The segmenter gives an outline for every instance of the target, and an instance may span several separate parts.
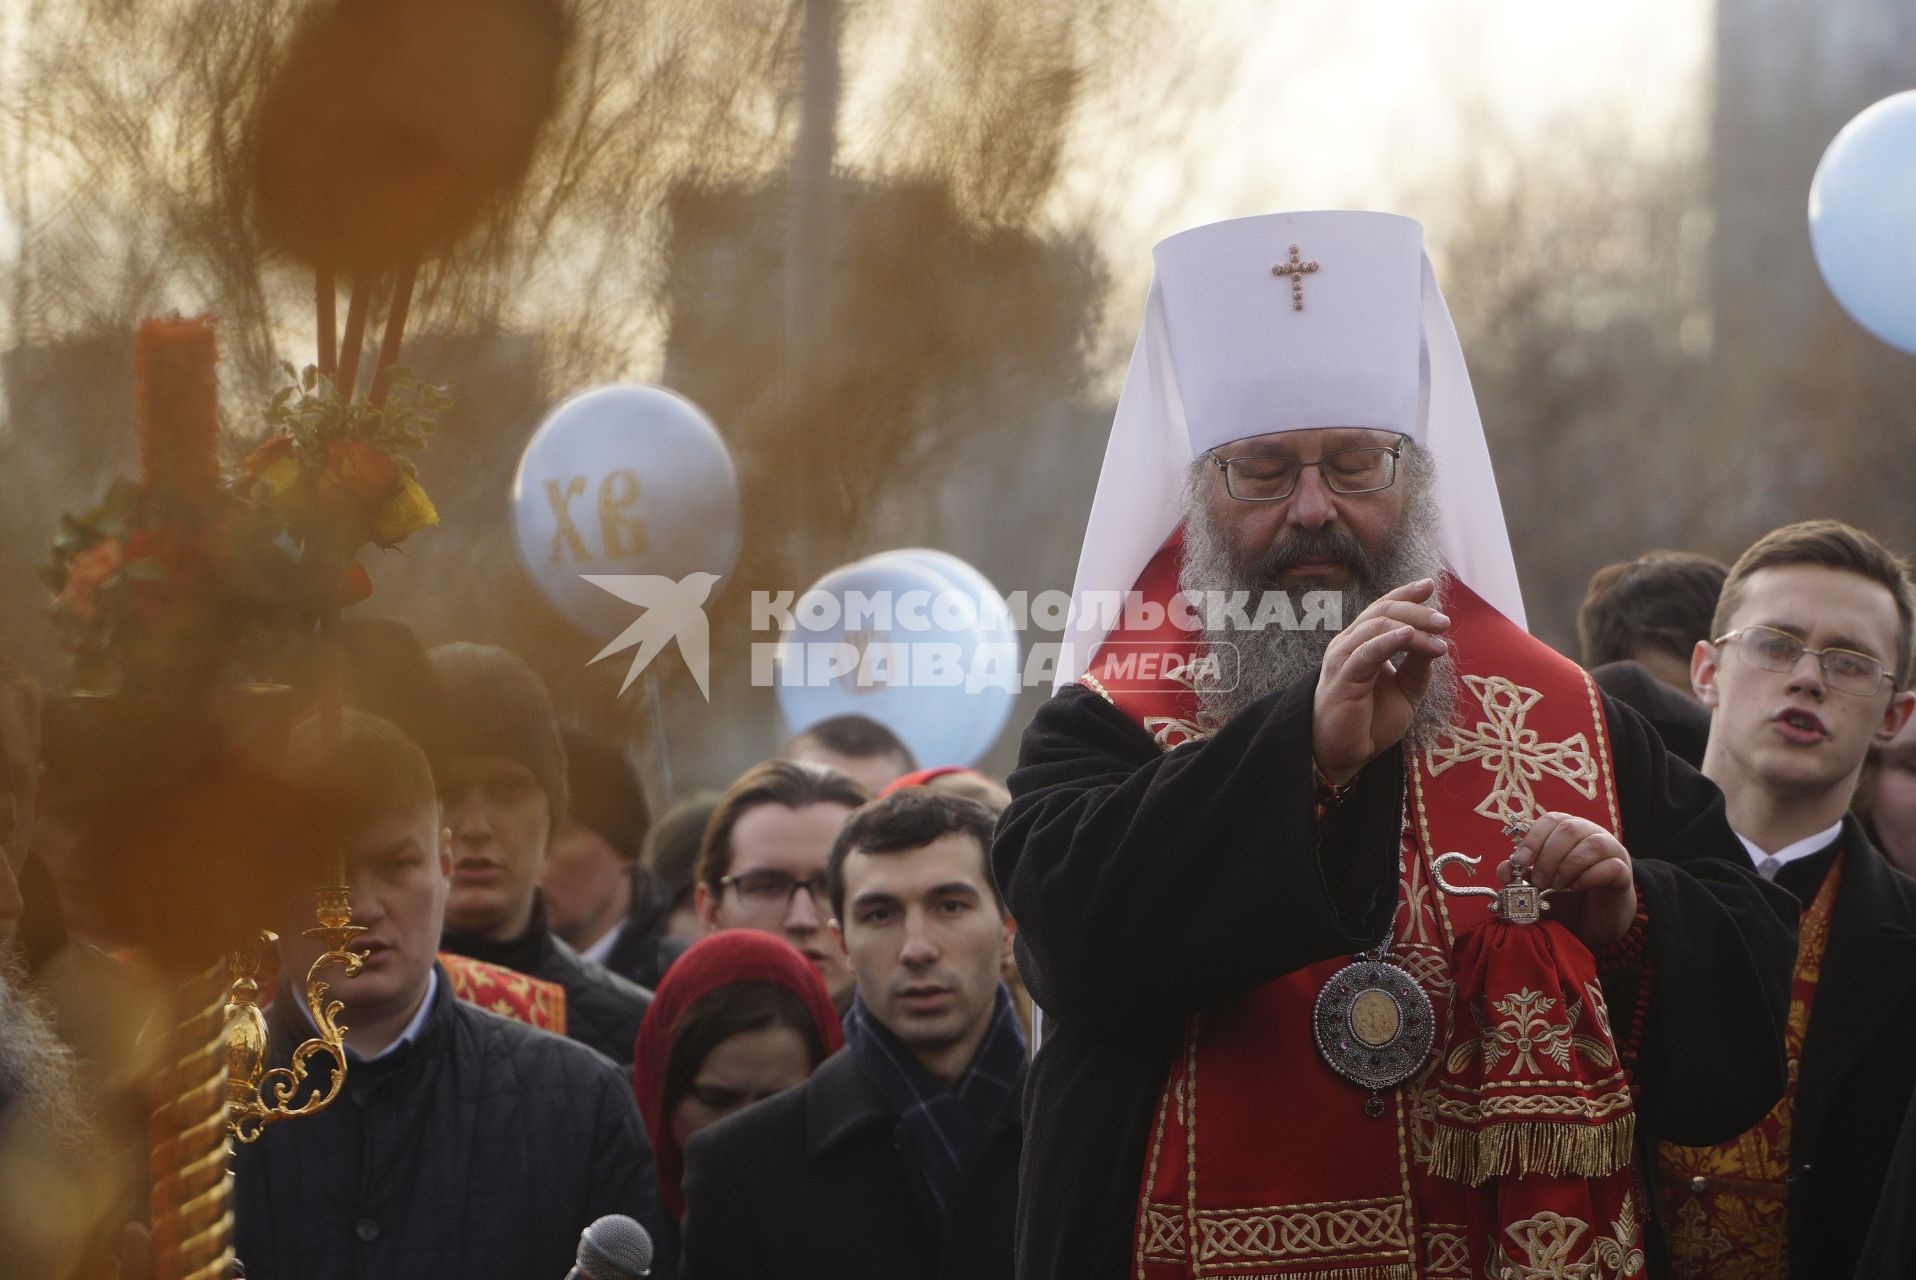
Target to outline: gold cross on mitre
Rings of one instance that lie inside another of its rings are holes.
[[[1533,784],[1547,776],[1565,782],[1587,799],[1594,798],[1599,777],[1596,760],[1583,733],[1559,742],[1542,742],[1538,731],[1525,726],[1526,716],[1544,695],[1502,677],[1465,676],[1462,681],[1482,706],[1486,718],[1468,730],[1452,726],[1426,752],[1426,765],[1433,778],[1462,763],[1475,762],[1492,775],[1492,786],[1474,812],[1500,822],[1528,822],[1544,811],[1535,798]]]
[[[1290,275],[1292,283],[1293,309],[1300,311],[1304,308],[1303,289],[1303,274],[1317,272],[1320,268],[1317,260],[1305,261],[1300,259],[1300,246],[1292,243],[1289,247],[1289,261],[1274,264],[1271,269],[1273,276]]]

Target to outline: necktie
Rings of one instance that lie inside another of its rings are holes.
[[[1782,864],[1779,860],[1772,856],[1765,856],[1756,864],[1756,869],[1759,876],[1767,881],[1774,881],[1776,875]]]

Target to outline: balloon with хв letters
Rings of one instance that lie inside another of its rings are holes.
[[[1808,206],[1810,239],[1817,264],[1832,294],[1856,322],[1881,340],[1905,352],[1916,353],[1916,89],[1887,97],[1861,112],[1837,134],[1824,153],[1811,184]]]
[[[715,427],[695,405],[656,385],[624,384],[592,388],[564,402],[548,416],[525,447],[510,495],[521,564],[551,604],[595,640],[608,640],[635,620],[634,606],[583,579],[582,575],[657,575],[677,581],[697,571],[724,577],[735,567],[740,549],[740,498],[734,465]]]

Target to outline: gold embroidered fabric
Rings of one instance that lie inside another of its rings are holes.
[[[1494,775],[1493,785],[1473,811],[1496,822],[1528,822],[1546,810],[1537,801],[1533,784],[1546,775],[1568,784],[1586,799],[1594,799],[1600,772],[1586,735],[1579,732],[1560,742],[1543,743],[1537,730],[1525,726],[1525,719],[1544,694],[1500,676],[1463,676],[1464,686],[1476,697],[1486,717],[1469,729],[1451,727],[1426,752],[1426,766],[1433,778],[1458,765],[1474,762]]]
[[[1830,918],[1842,868],[1840,853],[1802,922],[1786,1039],[1787,1091],[1761,1123],[1733,1140],[1711,1147],[1688,1147],[1659,1143],[1657,1188],[1672,1274],[1678,1280],[1788,1280],[1787,1206],[1790,1139],[1801,1056],[1828,940]]]
[[[1619,1219],[1585,1246],[1582,1241],[1591,1232],[1591,1223],[1551,1211],[1509,1224],[1488,1262],[1491,1280],[1609,1280],[1638,1273],[1646,1263],[1640,1241],[1641,1230],[1632,1198],[1626,1198]]]

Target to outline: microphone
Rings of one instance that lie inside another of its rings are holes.
[[[654,1252],[653,1242],[644,1227],[626,1215],[612,1214],[596,1219],[582,1232],[576,1254],[576,1264],[565,1280],[639,1280],[650,1275]]]

